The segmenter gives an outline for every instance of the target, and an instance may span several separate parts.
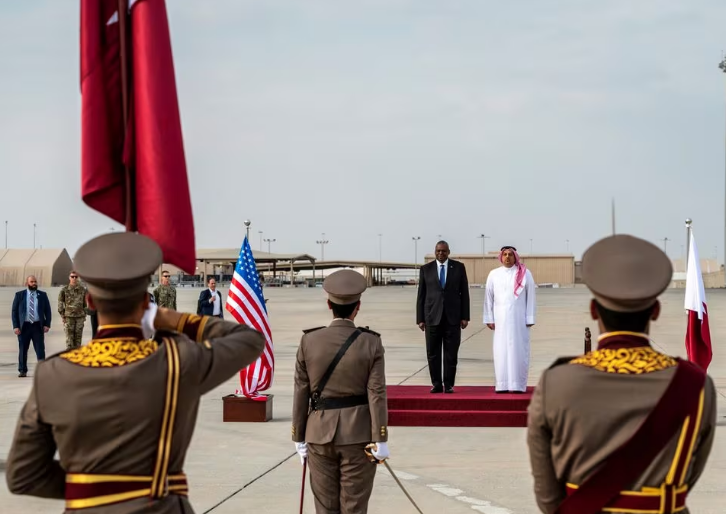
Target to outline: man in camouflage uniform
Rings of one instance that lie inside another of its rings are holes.
[[[163,269],[161,276],[161,284],[153,292],[155,303],[160,307],[177,310],[176,295],[176,288],[170,284],[170,273]]]
[[[88,314],[86,299],[87,289],[79,283],[78,275],[75,271],[71,271],[69,284],[63,287],[60,292],[58,298],[58,311],[63,321],[66,337],[66,346],[69,350],[75,348],[80,347],[82,343],[82,338],[86,315]]]

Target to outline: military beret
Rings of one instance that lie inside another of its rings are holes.
[[[333,273],[324,279],[323,288],[328,294],[328,298],[331,302],[342,305],[355,303],[360,300],[361,295],[367,287],[367,282],[364,276],[357,272],[349,269],[345,269]]]
[[[600,240],[587,249],[582,258],[582,280],[592,292],[598,302],[607,309],[622,312],[634,312],[644,310],[654,304],[658,296],[671,284],[673,272],[671,261],[662,250],[650,242],[628,235],[615,235]]]
[[[89,241],[79,248],[74,257],[74,265],[79,275],[87,284],[88,290],[92,297],[99,299],[113,300],[129,298],[147,291],[154,271],[163,263],[163,253],[158,244],[146,236],[130,232],[119,232],[99,236]]]

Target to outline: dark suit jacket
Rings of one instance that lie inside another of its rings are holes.
[[[424,265],[420,269],[419,285],[418,289],[416,323],[423,322],[427,325],[434,326],[444,323],[457,326],[463,320],[470,321],[470,301],[468,281],[465,266],[460,262],[449,259],[445,288],[441,287],[439,280],[439,263],[435,260]],[[444,314],[446,319],[441,319]]]
[[[200,294],[198,302],[197,315],[213,316],[214,304],[209,302],[211,295],[210,289],[206,288]],[[220,308],[220,313],[219,317],[223,319],[224,305],[222,299],[221,293],[216,289],[216,293],[218,297],[217,302],[219,302]]]
[[[26,319],[27,311],[27,297],[28,289],[16,292],[11,309],[11,316],[13,329],[21,328]],[[49,300],[45,292],[37,290],[37,313],[38,319],[44,327],[50,328],[52,316],[50,304]]]

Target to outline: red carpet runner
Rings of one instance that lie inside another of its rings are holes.
[[[458,427],[527,427],[527,408],[534,388],[530,386],[525,394],[496,394],[493,386],[456,386],[454,394],[430,393],[430,386],[401,386],[387,386],[389,426],[435,426]]]

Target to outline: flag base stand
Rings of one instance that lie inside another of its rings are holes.
[[[273,399],[274,395],[266,395],[264,401],[252,400],[243,396],[238,396],[231,394],[222,398],[223,402],[223,422],[266,422],[272,419],[273,403]]]

